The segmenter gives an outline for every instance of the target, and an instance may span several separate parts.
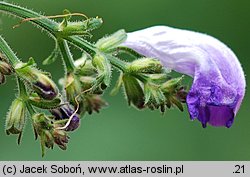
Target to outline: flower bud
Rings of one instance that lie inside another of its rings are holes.
[[[30,63],[21,63],[17,64],[15,69],[17,74],[26,81],[32,84],[34,90],[38,95],[44,99],[51,100],[55,98],[58,94],[58,90],[56,84],[43,72],[30,65],[28,64]]]
[[[40,136],[42,144],[46,145],[45,146],[45,147],[53,149],[54,143],[54,138],[50,131],[48,130],[43,130],[41,136]]]
[[[6,122],[6,126],[5,128],[6,132],[8,135],[13,134],[19,134],[18,143],[19,145],[21,136],[25,123],[25,114],[26,110],[25,103],[20,98],[16,98],[12,103],[9,111],[7,115]]]
[[[69,138],[64,130],[57,129],[57,126],[61,126],[60,125],[55,123],[55,121],[44,114],[42,113],[37,113],[32,116],[33,124],[36,135],[37,136],[38,135],[40,139],[41,143],[42,155],[43,157],[45,153],[45,147],[53,149],[54,143],[55,143],[62,149],[66,150],[66,143],[67,143]]]
[[[102,25],[103,21],[101,18],[97,17],[95,18],[90,18],[86,20],[82,21],[74,22],[65,21],[62,23],[61,23],[59,31],[61,35],[65,36],[80,35],[88,35],[88,31],[89,32],[98,28]]]
[[[79,76],[80,83],[81,81],[82,89],[81,87],[82,91],[84,91],[90,89],[92,87],[96,80],[96,78],[88,76],[81,76],[80,78]]]
[[[65,145],[68,143],[69,137],[65,131],[57,129],[54,129],[53,133],[54,141],[62,150],[66,150],[67,146]]]
[[[69,119],[75,111],[71,107],[67,105],[64,105],[58,108],[54,109],[52,109],[50,110],[51,114],[55,116],[55,120],[58,120]],[[70,124],[69,124],[65,130],[66,131],[73,131],[79,127],[80,123],[79,115],[77,114],[75,114],[71,120]]]
[[[84,110],[90,114],[94,113],[92,112],[94,111],[98,113],[99,113],[100,109],[103,107],[108,105],[106,101],[102,99],[100,95],[94,94],[87,94],[86,96],[85,94],[84,101]]]
[[[128,75],[129,74],[124,74],[122,78],[125,91],[128,101],[129,106],[131,103],[135,106],[140,109],[144,108],[144,93],[142,88],[137,79],[132,76]]]
[[[35,131],[40,137],[43,132],[43,130],[51,130],[53,128],[53,124],[52,119],[51,119],[43,113],[37,113],[32,116],[33,124]]]
[[[76,72],[78,75],[85,76],[92,76],[97,75],[97,71],[95,67],[92,64],[92,60],[84,58],[85,57],[83,57],[79,59],[74,62],[74,64],[76,67],[77,68]]]
[[[126,40],[127,36],[126,32],[124,31],[126,30],[120,30],[116,32],[109,36],[102,38],[97,41],[96,46],[98,48],[102,51],[107,51],[114,48],[118,46]]]
[[[13,73],[13,69],[11,65],[5,61],[1,61],[0,59],[0,72],[4,75],[9,75]]]
[[[68,73],[67,76],[65,84],[64,88],[65,86],[66,95],[67,99],[71,105],[72,104],[76,109],[77,106],[76,97],[81,94],[81,84],[77,76],[72,73]],[[82,101],[80,100],[78,101],[80,108],[81,109],[83,105],[82,106]],[[79,97],[80,99],[82,98],[80,97]]]
[[[161,73],[163,74],[148,74],[147,76],[149,77],[150,81],[156,84],[159,84],[160,85],[164,83],[168,80],[171,79],[166,73]]]
[[[148,107],[152,109],[156,108],[157,109],[163,105],[165,105],[165,99],[166,99],[163,93],[160,88],[160,86],[147,83],[144,85],[145,99],[145,105],[150,106]]]
[[[40,96],[44,99],[52,100],[53,99],[58,95],[58,91],[57,87],[53,81],[46,75],[44,74],[40,74],[38,77],[37,82],[34,82],[33,84],[33,88],[39,96]]]
[[[161,73],[163,69],[163,67],[160,62],[159,60],[152,58],[143,58],[135,60],[131,63],[130,63],[127,69],[128,72],[133,73],[148,73],[146,74],[155,73]]]
[[[97,87],[93,89],[93,86],[96,82],[96,78],[92,77],[85,76],[81,76],[79,79],[81,83],[81,88],[82,92],[86,91],[90,89],[91,89],[91,93],[95,94],[99,94],[99,95],[103,93],[103,90],[101,86]]]
[[[179,87],[182,80],[183,80],[183,75],[182,77],[174,78],[167,81],[161,85],[161,89],[165,92],[170,92],[168,93],[173,92],[178,88],[176,87]]]

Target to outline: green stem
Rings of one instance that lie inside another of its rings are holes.
[[[109,54],[107,54],[107,56],[111,64],[117,68],[123,71],[124,72],[125,72],[128,64],[127,62],[120,60],[120,59]]]
[[[57,39],[57,33],[59,28],[59,24],[54,21],[49,19],[44,16],[40,15],[40,14],[28,9],[11,4],[4,2],[0,2],[0,11],[6,12],[7,13],[18,17],[23,19],[30,18],[37,18],[29,21],[46,30]],[[59,40],[63,40],[60,38],[63,38],[80,49],[80,50],[84,50],[90,54],[92,56],[93,56],[98,52],[99,52],[97,48],[92,44],[85,40],[77,36],[73,36],[67,37],[58,35]],[[71,57],[69,51],[67,47],[65,47],[65,42],[61,42],[61,51],[64,58],[68,58],[64,60],[66,67],[69,71],[74,69],[73,62],[70,58]],[[111,64],[120,69],[124,71],[125,69],[126,63],[110,55],[109,59],[110,59]],[[10,58],[11,62],[16,63],[15,59]]]
[[[68,72],[66,73],[74,71],[75,68],[74,61],[71,54],[68,46],[67,41],[66,41],[63,39],[58,39],[57,42],[58,42],[58,46],[59,46],[62,57],[63,60],[66,68],[66,72]]]
[[[21,79],[19,78],[17,78],[18,88],[19,92],[19,96],[24,100],[26,107],[31,116],[34,114],[35,114],[35,110],[34,109],[30,104],[28,101],[28,97],[25,85]]]
[[[21,78],[16,77],[18,86],[19,96],[20,97],[24,99],[27,99],[27,95],[25,85],[23,83],[20,79]]]
[[[22,19],[31,18],[37,18],[33,20],[30,20],[31,22],[48,31],[49,33],[54,34],[55,34],[56,31],[58,31],[58,23],[45,17],[40,14],[28,9],[15,5],[1,1],[0,4],[0,11],[7,13]]]
[[[13,66],[14,68],[16,64],[20,62],[20,61],[12,50],[4,39],[0,36],[0,50],[5,54],[7,58],[11,63]]]
[[[36,112],[29,102],[27,101],[25,102],[26,106],[26,107],[28,111],[31,116],[32,117]]]
[[[124,53],[129,55],[135,58],[140,58],[144,57],[144,56],[129,48],[125,47],[119,47],[112,49],[107,52],[111,53],[116,52],[120,53]]]
[[[71,37],[66,37],[65,39],[75,46],[79,48],[81,50],[83,49],[84,50],[92,56],[94,56],[98,51],[98,50],[94,45],[83,39],[79,37],[75,36]]]
[[[7,13],[20,18],[22,19],[31,18],[37,18],[35,19],[30,21],[36,25],[37,25],[43,29],[48,31],[49,33],[55,37],[56,37],[57,33],[58,33],[59,25],[58,23],[50,19],[46,18],[46,16],[42,16],[42,15],[33,11],[19,6],[4,2],[0,2],[0,11]],[[75,37],[67,37],[58,35],[60,36],[58,37],[62,37],[64,38],[73,44],[80,47],[80,48],[85,50],[88,52],[90,52],[90,54],[95,53],[96,49],[95,46],[82,39],[79,37],[73,36]]]

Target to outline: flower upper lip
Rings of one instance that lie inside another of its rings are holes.
[[[126,41],[122,45],[133,49],[137,52],[147,57],[154,57],[160,60],[165,67],[169,68],[181,73],[186,74],[194,78],[192,86],[187,97],[187,104],[191,119],[198,118],[201,122],[204,128],[208,123],[214,126],[223,126],[230,127],[244,97],[246,84],[244,74],[240,64],[234,53],[224,44],[215,38],[205,34],[163,26],[155,26],[130,33],[129,33]]]

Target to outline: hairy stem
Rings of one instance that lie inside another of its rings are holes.
[[[63,60],[66,68],[66,72],[68,72],[66,73],[74,71],[75,67],[73,61],[74,63],[74,61],[70,52],[69,47],[67,43],[68,42],[62,39],[58,39],[57,42],[58,42],[58,46],[59,46],[62,57]]]
[[[23,98],[25,101],[27,98],[26,87],[25,86],[21,80],[17,77],[16,77],[18,88],[19,93],[19,97]]]
[[[57,23],[54,21],[47,18],[46,17],[42,18],[40,17],[44,17],[42,15],[31,10],[15,5],[1,1],[0,4],[0,11],[2,11],[6,13],[10,14],[14,16],[22,19],[31,18],[38,18],[34,20],[31,20],[31,22],[46,30],[50,33],[52,34],[56,31],[58,31],[58,23]]]
[[[94,56],[98,51],[98,50],[94,45],[83,39],[79,37],[75,36],[74,37],[70,37],[64,38],[68,41],[75,46],[81,50],[84,50],[92,56]]]
[[[21,79],[17,77],[17,81],[18,85],[19,95],[24,101],[27,109],[31,116],[34,114],[35,114],[35,110],[34,109],[30,104],[28,101],[28,97],[25,85]]]
[[[94,56],[99,50],[92,44],[85,40],[81,38],[76,36],[72,36],[68,37],[62,36],[60,36],[59,32],[58,34],[59,24],[54,21],[49,19],[42,15],[31,10],[15,5],[4,2],[0,2],[0,11],[2,11],[15,16],[23,19],[30,18],[35,18],[37,19],[29,20],[33,23],[43,29],[47,31],[53,36],[57,39],[62,40],[62,38],[68,41],[72,44],[77,47],[81,50],[85,50],[87,52],[92,56]],[[72,61],[69,56],[69,52],[67,48],[65,42],[62,42],[60,48],[62,53],[67,59],[64,61],[68,70],[72,70],[74,68],[72,64]],[[126,63],[110,55],[109,59],[110,59],[111,64],[120,69],[124,71],[125,69]],[[10,58],[11,62],[15,63],[17,62],[13,59],[15,58]],[[9,49],[5,49],[6,53],[8,54],[7,50]],[[40,17],[45,17],[43,18]]]
[[[140,58],[145,57],[135,51],[131,49],[126,47],[121,46],[116,48],[115,48],[108,51],[110,53],[116,52],[120,53],[124,53],[129,55],[135,58]]]
[[[16,64],[20,62],[20,61],[12,50],[4,39],[0,36],[0,48],[1,52],[3,52],[6,56],[9,61],[10,61],[14,68]]]
[[[128,64],[126,63],[128,62],[123,61],[118,58],[108,54],[107,56],[111,64],[122,71],[125,72],[126,69]]]

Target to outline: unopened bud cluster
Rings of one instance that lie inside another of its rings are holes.
[[[161,112],[165,112],[166,108],[169,108],[174,105],[178,107],[182,112],[183,110],[182,103],[185,102],[187,93],[184,88],[181,84],[182,77],[176,78],[171,79],[168,75],[167,71],[163,68],[162,64],[158,60],[151,58],[141,58],[134,61],[128,64],[127,68],[125,73],[121,73],[121,75],[117,83],[115,90],[119,89],[123,85],[129,105],[132,104],[139,109],[145,108],[147,107],[153,110],[156,109],[160,109]]]
[[[110,65],[109,63],[104,63],[109,60],[106,60],[101,57],[99,59],[96,55],[92,60],[87,58],[84,56],[79,59],[75,61],[76,70],[74,72],[68,73],[65,79],[61,79],[61,83],[65,89],[67,99],[71,105],[73,105],[75,110],[78,108],[77,114],[83,115],[86,112],[90,114],[93,112],[99,112],[101,108],[107,105],[107,104],[101,97],[104,89],[109,85],[111,73],[108,75],[106,75],[106,71],[105,64]],[[110,69],[107,70],[110,71]]]

